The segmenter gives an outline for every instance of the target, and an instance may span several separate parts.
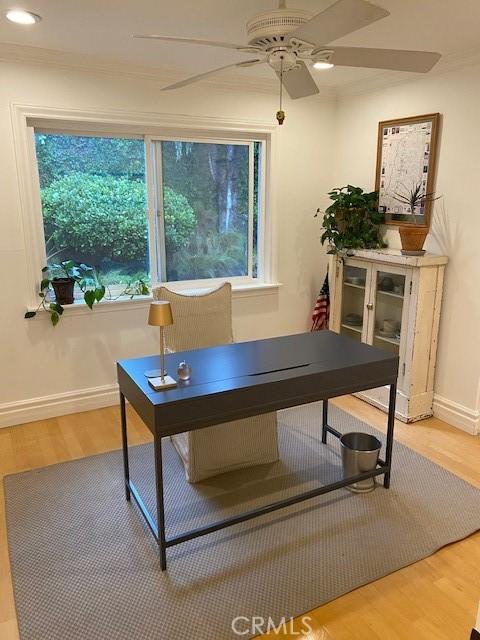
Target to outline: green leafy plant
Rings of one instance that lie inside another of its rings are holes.
[[[186,247],[196,228],[197,224],[195,213],[188,200],[185,196],[175,191],[168,186],[164,186],[163,193],[164,222],[165,230],[165,241],[167,251],[176,250]]]
[[[391,197],[396,201],[407,205],[410,209],[414,225],[424,225],[423,220],[417,220],[417,215],[414,211],[418,208],[422,209],[427,204],[435,201],[441,198],[443,196],[435,196],[435,193],[423,193],[423,187],[421,181],[413,186],[411,190],[403,194],[396,193]]]
[[[322,246],[326,243],[330,246],[328,253],[334,254],[344,252],[349,249],[381,248],[387,246],[382,238],[380,225],[384,222],[384,214],[378,211],[378,191],[367,193],[360,188],[348,185],[341,188],[335,188],[328,194],[333,202],[325,211],[322,224],[324,231],[321,237]],[[317,209],[316,216],[322,212]]]
[[[198,235],[189,242],[188,246],[167,254],[167,279],[178,280],[190,280],[202,278],[212,278],[223,277],[227,274],[234,276],[241,276],[246,274],[247,264],[247,254],[246,235],[239,232],[233,231],[220,234],[213,232],[202,235]]]
[[[64,307],[56,301],[50,301],[48,293],[53,282],[58,278],[65,278],[71,280],[82,290],[84,301],[91,310],[94,304],[104,299],[112,301],[124,296],[132,298],[137,295],[146,295],[150,293],[147,283],[141,279],[132,281],[125,285],[122,291],[115,295],[111,294],[110,289],[101,283],[93,267],[83,264],[76,265],[71,259],[57,264],[52,264],[43,268],[39,294],[40,302],[36,310],[25,312],[24,318],[29,319],[34,318],[42,307],[50,315],[50,319],[53,326],[57,325],[64,312]]]
[[[146,213],[146,199],[144,182],[123,177],[99,175],[76,172],[58,178],[42,189],[41,194],[45,233],[51,244],[73,258],[95,263],[99,256],[112,260],[142,260],[146,256],[148,241],[148,229]],[[164,210],[167,247],[173,249],[184,246],[196,228],[195,214],[186,197],[165,186],[164,193]]]

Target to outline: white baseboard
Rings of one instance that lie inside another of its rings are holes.
[[[111,406],[118,403],[118,388],[117,384],[87,388],[76,391],[67,392],[8,403],[0,404],[0,428],[59,416],[78,412],[91,410],[107,406]]]
[[[8,403],[0,404],[0,428],[94,409],[118,404],[118,384],[112,384],[56,394]],[[433,405],[434,415],[449,424],[474,435],[480,434],[480,412],[469,408],[441,396],[435,395]]]
[[[442,420],[455,427],[474,435],[480,434],[480,411],[474,410],[436,394],[434,397],[433,406],[434,416]]]

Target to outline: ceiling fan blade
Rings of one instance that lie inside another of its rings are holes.
[[[191,44],[225,48],[249,52],[256,52],[259,48],[246,45],[240,45],[217,41],[212,41],[201,39],[197,39],[182,37],[165,36],[154,34],[139,34],[137,35],[133,35],[133,38],[140,39],[145,39],[158,40],[170,42],[178,42],[186,44]]]
[[[364,0],[337,0],[334,4],[312,18],[290,34],[290,38],[303,40],[314,44],[325,45],[389,15],[389,12]]]
[[[294,99],[305,97],[319,93],[319,90],[307,67],[303,61],[298,61],[297,67],[283,73],[283,85],[291,98]],[[280,74],[277,70],[277,75],[280,79]]]
[[[441,54],[433,52],[402,50],[350,47],[332,47],[333,55],[331,60],[335,65],[346,66],[372,68],[425,73],[431,70],[441,57]]]
[[[206,77],[226,69],[238,67],[239,68],[252,66],[256,64],[264,63],[266,61],[259,59],[254,59],[232,64],[231,64],[218,68],[208,71],[204,73],[193,76],[181,81],[167,86],[160,89],[163,91],[177,89],[198,81]]]

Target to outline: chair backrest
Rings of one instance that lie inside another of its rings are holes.
[[[163,286],[154,289],[153,296],[155,300],[165,300],[170,302],[173,316],[173,324],[165,328],[165,339],[167,348],[173,351],[184,351],[230,343],[233,342],[232,325],[232,304],[231,283],[225,283],[216,289],[201,294],[187,295],[174,292]]]

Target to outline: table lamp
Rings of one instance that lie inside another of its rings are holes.
[[[166,375],[164,362],[165,358],[164,327],[173,324],[173,318],[170,303],[167,301],[155,301],[150,304],[148,323],[150,325],[160,327],[160,371],[148,371],[144,374],[148,377],[150,385],[156,390],[160,390],[175,387],[177,383],[172,377]]]

